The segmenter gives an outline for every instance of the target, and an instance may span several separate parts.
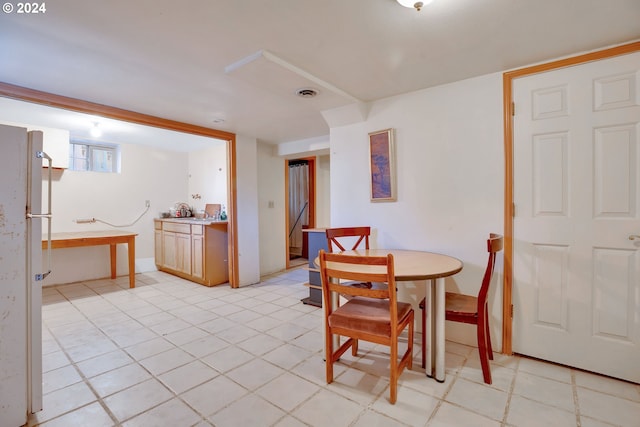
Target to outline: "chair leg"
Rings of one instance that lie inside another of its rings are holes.
[[[408,350],[410,354],[409,360],[407,365],[409,370],[411,370],[413,366],[413,353],[414,335],[415,331],[414,330],[414,320],[412,319],[413,320],[409,323],[408,340]]]
[[[477,332],[478,348],[479,354],[483,375],[484,382],[487,384],[492,384],[492,380],[489,361],[489,355],[487,347],[486,324],[486,319],[484,320],[479,319],[479,323],[477,325]]]
[[[423,299],[420,305],[423,307],[421,311],[422,332],[421,343],[422,344],[421,365],[423,369],[426,368],[426,307],[425,305],[427,300]]]
[[[353,339],[352,344],[352,356],[357,356],[358,348],[358,341],[357,339]]]
[[[390,403],[395,405],[397,398],[397,392],[398,370],[398,342],[396,338],[395,343],[391,343],[390,368]]]
[[[326,376],[326,380],[327,384],[333,383],[333,344],[332,335],[330,332],[329,328],[325,328],[325,356]]]
[[[493,360],[493,353],[491,341],[490,330],[489,322],[488,311],[487,307],[485,307],[485,331],[487,346],[488,356],[490,360]]]

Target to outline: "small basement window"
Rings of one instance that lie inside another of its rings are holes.
[[[70,141],[69,164],[69,170],[80,171],[108,172],[115,173],[120,172],[120,151],[119,146],[115,144],[99,143],[97,144],[92,142],[77,140]]]

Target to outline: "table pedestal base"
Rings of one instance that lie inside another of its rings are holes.
[[[426,375],[433,378],[439,382],[445,382],[445,369],[444,365],[445,347],[445,282],[444,277],[430,280],[431,284],[427,284],[425,299],[425,308],[428,314],[426,320],[426,330],[422,332],[426,335],[426,368],[425,366]]]

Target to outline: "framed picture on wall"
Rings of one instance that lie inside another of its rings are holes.
[[[386,129],[384,130],[369,133],[370,175],[371,201],[374,202],[396,201],[395,157],[394,152],[393,129]]]

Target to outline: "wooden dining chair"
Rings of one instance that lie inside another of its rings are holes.
[[[361,226],[357,227],[352,227],[332,228],[326,229],[326,234],[329,252],[346,251],[345,245],[347,240],[353,241],[353,238],[358,238],[350,247],[351,250],[359,249],[369,249],[369,239],[371,228],[368,226]],[[364,242],[364,248],[359,246]]]
[[[351,250],[362,249],[369,249],[369,239],[371,228],[368,226],[359,226],[357,227],[350,227],[332,228],[326,229],[327,244],[329,252],[334,252],[345,251],[347,247]],[[367,282],[349,282],[349,286],[372,288],[374,284]],[[385,286],[376,284],[375,284],[375,286]],[[363,243],[365,247],[361,247]]]
[[[489,359],[493,361],[493,352],[491,342],[487,298],[495,263],[496,254],[503,249],[503,235],[491,233],[487,241],[488,261],[479,292],[477,296],[473,296],[447,292],[445,298],[445,320],[466,323],[476,325],[478,350],[483,374],[484,382],[488,384],[492,383]],[[424,298],[418,305],[422,311],[422,367],[425,368],[426,333],[425,335],[427,310]]]
[[[412,367],[414,329],[414,312],[410,304],[397,301],[395,284],[393,255],[378,257],[342,255],[321,250],[319,256],[323,295],[326,302],[324,306],[326,377],[327,383],[333,383],[333,365],[347,349],[352,348],[352,355],[357,356],[358,340],[363,340],[390,347],[390,403],[395,404],[397,397],[397,381],[404,369]],[[388,284],[384,289],[359,288],[345,285],[340,280],[347,280],[369,282],[384,282]],[[407,350],[398,362],[398,354],[399,335],[408,327]],[[352,296],[347,302],[339,307],[333,307],[330,301],[332,292]],[[333,335],[347,337],[346,341],[335,350]]]

